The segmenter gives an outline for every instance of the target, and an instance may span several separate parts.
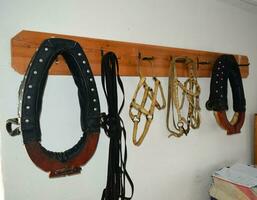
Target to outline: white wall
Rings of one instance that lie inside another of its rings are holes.
[[[201,101],[202,113],[202,123],[200,129],[192,131],[188,137],[168,139],[165,124],[165,111],[155,113],[155,118],[149,133],[142,146],[138,148],[132,145],[131,139],[132,125],[128,115],[128,105],[137,82],[138,78],[123,77],[127,100],[123,115],[128,135],[128,169],[133,179],[135,186],[135,194],[133,199],[138,200],[146,199],[151,200],[157,199],[164,200],[204,200],[208,199],[208,189],[210,185],[212,172],[218,168],[238,162],[250,164],[253,156],[252,148],[253,144],[253,115],[257,109],[256,77],[257,73],[257,15],[217,0],[197,0],[193,1],[175,0],[121,1],[117,0],[107,1],[94,0],[54,1],[50,0],[38,1],[0,0],[0,93],[0,119],[2,166],[6,200],[45,200],[79,200],[84,199],[93,200],[101,198],[101,194],[106,182],[108,143],[108,138],[102,133],[96,154],[88,164],[84,167],[81,175],[49,180],[47,174],[35,167],[28,157],[20,137],[11,138],[5,131],[5,119],[16,116],[17,96],[18,87],[22,77],[12,70],[10,56],[10,39],[18,32],[23,29],[108,39],[205,50],[248,55],[251,63],[249,77],[243,80],[247,102],[247,110],[246,119],[241,135],[228,136],[217,125],[212,114],[206,111],[204,106],[209,94],[210,78],[203,78],[199,80],[202,88]],[[72,82],[71,77],[51,76],[47,85],[43,106],[42,119],[43,145],[52,150],[63,150],[73,145],[80,138],[79,111],[76,89]],[[103,110],[106,108],[99,77],[96,77]],[[162,84],[167,92],[167,78],[161,78]]]

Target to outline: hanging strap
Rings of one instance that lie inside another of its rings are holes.
[[[170,132],[169,137],[173,136],[180,137],[185,134],[186,135],[190,132],[190,127],[194,129],[200,127],[200,108],[199,103],[200,87],[197,81],[196,64],[193,60],[187,57],[177,57],[171,60],[170,66],[169,77],[167,111],[166,123],[168,131]],[[178,80],[176,69],[176,62],[182,62],[188,69],[189,76],[187,80],[183,83]],[[185,103],[185,100],[188,104],[187,116],[182,116],[182,109]],[[170,124],[170,108],[172,111],[172,120],[173,126],[175,130],[171,129]],[[182,92],[182,98],[180,102],[179,95],[179,90],[183,91]],[[175,111],[178,114],[175,118]]]
[[[109,151],[108,170],[107,179],[107,183],[106,187],[103,191],[102,200],[131,200],[134,192],[134,185],[126,169],[127,157],[126,132],[123,121],[120,116],[120,114],[123,108],[125,98],[123,85],[119,75],[118,61],[116,56],[113,52],[109,52],[102,56],[101,75],[101,79],[104,92],[107,100],[108,110],[108,114],[102,114],[102,119],[101,124],[106,134],[110,138]],[[119,86],[122,93],[122,102],[120,108],[118,108],[118,104],[117,81]],[[130,184],[131,190],[131,197],[126,197],[125,185],[126,181]],[[126,145],[123,148],[122,144]],[[123,143],[122,140],[122,135],[123,137]]]

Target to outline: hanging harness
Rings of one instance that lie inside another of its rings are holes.
[[[200,124],[200,108],[199,103],[200,87],[197,80],[197,67],[195,62],[191,59],[187,57],[177,57],[172,59],[170,65],[169,77],[168,92],[167,114],[166,121],[167,128],[170,133],[169,137],[173,136],[180,137],[185,134],[186,135],[190,132],[190,127],[194,129],[199,128]],[[178,80],[176,69],[176,65],[178,62],[183,63],[188,69],[189,78],[183,83]],[[185,102],[187,102],[188,108],[187,112],[187,116],[182,116],[182,110],[184,106]],[[172,113],[172,123],[175,130],[172,129],[170,123],[170,108]],[[179,90],[183,91],[182,92],[181,96],[181,100],[180,102]],[[177,116],[174,116],[176,112]]]
[[[97,89],[94,78],[87,59],[80,45],[76,42],[71,40],[55,38],[44,40],[33,57],[29,65],[19,90],[19,95],[18,118],[11,119],[7,120],[6,127],[9,134],[13,136],[22,133],[23,139],[27,152],[31,159],[38,167],[47,172],[50,172],[50,177],[52,177],[68,175],[80,172],[81,168],[93,155],[97,147],[100,130],[100,107]],[[76,85],[78,89],[78,95],[81,112],[81,128],[84,134],[75,146],[63,152],[53,152],[46,149],[41,145],[41,139],[40,118],[43,96],[49,70],[58,55],[62,55],[67,63]],[[18,127],[13,130],[12,125],[18,125]]]
[[[113,52],[109,52],[102,56],[101,73],[101,77],[103,89],[106,97],[108,109],[108,114],[102,114],[101,125],[105,131],[106,135],[110,138],[109,151],[108,170],[107,179],[107,183],[102,195],[102,200],[129,200],[132,198],[134,191],[134,186],[132,181],[126,169],[127,157],[126,136],[126,132],[122,118],[121,119],[120,114],[124,106],[124,102],[125,98],[124,93],[124,88],[121,80],[119,74],[119,70],[118,61],[116,56]],[[118,108],[118,100],[117,81],[122,93],[122,102],[120,108]],[[130,185],[131,189],[131,196],[126,198],[126,185],[127,180]]]
[[[209,99],[206,103],[206,108],[209,110],[213,110],[217,122],[223,129],[227,130],[228,135],[232,134],[239,133],[243,125],[245,117],[246,104],[242,80],[240,72],[238,63],[233,55],[221,55],[215,62],[213,67],[210,88],[210,94]],[[228,79],[232,90],[233,104],[233,110],[235,112],[230,122],[227,118],[226,111],[228,109],[227,96],[227,90],[228,86],[227,85]]]
[[[146,77],[142,76],[140,72],[139,66],[138,65],[138,70],[140,77],[139,76],[140,79],[138,83],[130,104],[129,113],[129,115],[134,125],[133,128],[133,133],[132,140],[134,144],[134,145],[139,146],[141,145],[149,130],[152,121],[154,117],[154,111],[156,107],[159,111],[165,108],[166,106],[166,102],[161,83],[156,77],[153,77],[152,79],[154,83],[154,88],[152,88],[148,85]],[[138,128],[139,124],[141,120],[141,115],[144,115],[146,119],[143,130],[142,134],[140,135],[138,139],[137,140]],[[142,89],[143,95],[140,103],[137,102],[137,100],[138,96]],[[152,62],[153,57],[146,57],[141,60],[147,60],[151,62]],[[157,97],[160,91],[161,99],[162,103],[160,104]],[[149,109],[146,108],[147,101],[151,102],[150,103]],[[139,54],[139,63],[141,59],[141,54]]]

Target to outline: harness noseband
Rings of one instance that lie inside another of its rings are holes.
[[[80,166],[85,164],[93,155],[96,149],[99,137],[100,129],[100,108],[98,94],[94,78],[87,59],[80,45],[74,41],[70,40],[55,38],[44,40],[33,57],[19,89],[19,101],[18,118],[7,120],[6,128],[10,135],[16,135],[22,132],[23,140],[27,151],[32,161],[40,168],[45,171],[50,172],[50,177],[59,176],[76,173],[79,173],[81,169]],[[73,77],[75,83],[78,88],[78,95],[81,111],[81,126],[83,133],[83,135],[77,144],[70,149],[63,152],[54,152],[46,150],[41,144],[40,113],[41,113],[42,101],[44,91],[50,67],[58,55],[62,55],[67,63]],[[12,131],[12,124],[20,125],[21,126]]]
[[[227,134],[231,134],[240,133],[240,130],[244,123],[245,115],[246,105],[242,80],[238,64],[236,60],[233,55],[222,55],[215,61],[212,73],[210,89],[210,94],[209,99],[206,104],[206,108],[209,110],[213,110],[217,122],[223,129],[227,130]],[[227,86],[228,78],[232,89],[233,105],[233,109],[235,113],[231,121],[228,120],[226,114],[226,110],[228,110],[227,95]]]

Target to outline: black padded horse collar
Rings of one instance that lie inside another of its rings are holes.
[[[23,136],[23,140],[29,155],[35,164],[45,171],[51,171],[53,176],[60,173],[65,174],[65,172],[72,173],[70,168],[80,168],[80,165],[85,164],[91,157],[96,149],[100,130],[100,107],[97,89],[94,78],[87,59],[81,47],[78,43],[71,40],[56,38],[44,40],[33,57],[30,63],[27,71],[21,84],[19,92],[19,99],[18,120],[14,119],[8,120],[6,126],[9,133],[14,135],[19,133],[19,128],[13,131],[10,124],[20,124],[20,129]],[[41,138],[40,117],[42,103],[42,99],[47,79],[49,69],[58,55],[62,55],[64,58],[74,79],[74,81],[78,89],[78,95],[81,111],[81,126],[83,133],[83,135],[78,143],[70,149],[63,152],[51,152],[42,147],[40,143]],[[44,159],[44,164],[38,160]]]
[[[206,104],[206,109],[224,113],[228,109],[227,94],[227,84],[229,80],[231,86],[233,99],[233,110],[239,114],[244,115],[246,108],[246,104],[242,80],[240,72],[238,63],[233,55],[221,55],[215,62],[213,68],[211,80],[210,90],[210,94],[209,99]],[[229,131],[227,125],[230,125],[226,122],[224,122],[225,116],[223,116],[219,121],[223,123],[222,127],[228,130],[230,134],[240,131],[241,126],[236,128],[238,129],[233,131],[231,130]],[[232,126],[239,123],[238,117],[237,115],[237,119],[232,120]],[[243,125],[243,123],[241,120],[240,124]],[[244,121],[244,117],[240,119]]]

